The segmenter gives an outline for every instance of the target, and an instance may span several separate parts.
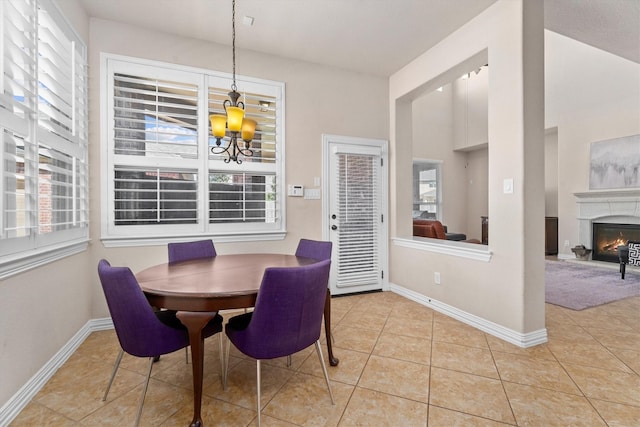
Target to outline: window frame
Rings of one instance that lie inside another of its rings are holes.
[[[236,83],[241,96],[245,93],[257,93],[277,99],[275,107],[276,159],[272,164],[246,161],[239,165],[233,162],[227,163],[211,157],[209,150],[212,138],[209,129],[209,88],[231,88],[232,74],[187,66],[105,53],[100,54],[101,85],[101,174],[101,240],[106,247],[116,247],[154,245],[194,238],[210,237],[217,242],[229,242],[284,239],[286,232],[285,153],[284,119],[285,105],[285,83],[236,75]],[[110,126],[114,113],[114,75],[120,73],[130,74],[146,78],[173,79],[177,82],[197,84],[197,157],[192,159],[179,158],[180,166],[175,166],[176,159],[141,156],[136,161],[149,167],[177,168],[197,173],[197,222],[193,224],[156,224],[115,226],[114,168],[120,164],[114,150],[114,126]],[[250,174],[272,174],[276,176],[276,207],[279,217],[274,223],[211,223],[209,216],[209,173]]]
[[[424,203],[420,203],[419,196],[420,191],[419,186],[416,190],[416,184],[420,185],[419,172],[431,169],[435,169],[436,173],[436,202],[432,204],[436,206],[436,214],[435,218],[428,218],[442,221],[443,216],[442,185],[442,171],[443,161],[441,160],[428,159],[414,158],[412,163],[413,175],[412,195],[412,210],[414,213],[414,218],[420,218],[415,216],[416,209],[413,209],[414,205],[426,204]],[[416,173],[416,167],[421,167],[421,169]],[[416,198],[416,194],[418,194],[418,198]]]
[[[5,52],[5,40],[17,41],[5,32],[0,35],[0,42],[5,53],[2,88],[5,103],[0,108],[3,123],[0,129],[3,143],[0,152],[0,162],[4,178],[0,184],[1,195],[0,210],[2,218],[0,244],[0,280],[86,250],[89,241],[88,172],[88,58],[86,45],[52,0],[33,0],[29,3],[20,0],[17,7],[13,2],[7,1],[0,5],[0,19],[4,20],[17,15],[23,18],[12,31],[22,31],[26,39],[30,37],[36,41],[31,48],[20,50],[21,43],[14,45],[14,53],[21,50],[24,60],[30,60],[31,68],[23,67],[24,100],[19,100],[21,90],[12,88],[11,83],[16,77],[9,69],[19,64],[9,49]],[[11,174],[24,176],[23,196],[20,196],[18,181],[8,179]],[[24,105],[29,114],[12,111],[11,99],[16,104]],[[24,164],[22,173],[10,166]],[[51,188],[50,192],[43,194],[41,188]],[[31,101],[27,101],[26,90],[30,91]],[[11,141],[23,141],[12,146]]]

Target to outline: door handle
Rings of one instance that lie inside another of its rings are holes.
[[[338,227],[336,225],[332,225],[331,228],[333,230],[337,230]]]

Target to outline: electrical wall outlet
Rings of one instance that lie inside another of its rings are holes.
[[[439,285],[440,283],[441,285],[441,277],[439,272],[434,272],[434,283]]]

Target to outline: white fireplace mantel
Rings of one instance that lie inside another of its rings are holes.
[[[640,188],[632,189],[598,190],[585,192],[573,193],[577,200],[577,219],[579,223],[579,243],[587,247],[591,247],[592,243],[592,222],[598,222],[628,224],[640,224]]]

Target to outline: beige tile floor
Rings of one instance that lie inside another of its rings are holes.
[[[581,311],[546,305],[549,343],[528,349],[519,348],[392,293],[388,292],[333,298],[332,307],[336,356],[341,360],[338,367],[328,367],[336,405],[332,407],[314,347],[294,355],[291,368],[283,358],[263,363],[263,425],[268,426],[532,426],[539,427],[562,426],[640,426],[640,296]],[[119,346],[113,331],[93,332],[18,416],[10,426],[132,426],[141,389],[146,361],[126,355],[106,403],[101,400]],[[205,426],[256,426],[255,397],[255,362],[232,351],[227,391],[222,391],[217,337],[211,337],[206,344],[203,414]],[[154,367],[141,422],[143,426],[188,426],[192,415],[191,366],[185,364],[184,350],[163,357]]]

